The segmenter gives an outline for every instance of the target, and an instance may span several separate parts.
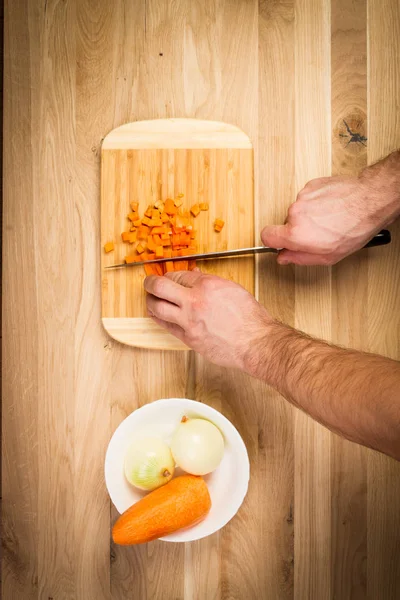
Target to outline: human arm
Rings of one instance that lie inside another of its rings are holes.
[[[266,226],[261,233],[263,243],[267,246],[284,249],[278,255],[279,264],[320,265],[332,265],[361,248],[377,233],[396,219],[400,214],[400,151],[396,151],[381,161],[363,170],[358,177],[330,177],[315,179],[307,183],[297,196],[297,200],[289,208],[285,225]]]
[[[274,387],[293,404],[330,429],[351,440],[381,451],[400,460],[400,363],[378,356],[339,348],[311,338],[274,320],[264,308],[241,286],[217,277],[204,275],[198,271],[171,273],[164,277],[151,276],[145,279],[148,309],[151,316],[189,346],[216,364],[238,368]]]

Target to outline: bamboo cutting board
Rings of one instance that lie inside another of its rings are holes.
[[[102,145],[101,214],[102,322],[109,335],[120,342],[137,347],[164,349],[186,349],[187,347],[147,317],[143,284],[145,274],[142,267],[129,267],[113,270],[105,270],[106,266],[123,262],[126,255],[132,251],[132,246],[121,241],[121,232],[128,230],[127,215],[130,211],[130,201],[139,202],[139,211],[141,216],[148,205],[182,193],[185,209],[198,202],[208,202],[210,208],[208,212],[202,212],[194,221],[199,252],[224,250],[254,245],[253,147],[248,137],[240,128],[225,123],[192,119],[163,119],[130,123],[117,128],[107,135]],[[199,263],[201,270],[236,281],[254,294],[254,258],[248,257]],[[222,218],[226,223],[221,233],[215,233],[213,226],[214,218]],[[107,241],[115,241],[115,250],[106,255],[102,247]]]

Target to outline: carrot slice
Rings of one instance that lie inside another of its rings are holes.
[[[149,234],[149,228],[145,225],[141,225],[138,230],[138,232],[137,236],[139,240],[146,240]]]
[[[114,242],[108,242],[104,245],[104,249],[106,253],[108,253],[114,250]]]
[[[167,198],[164,205],[164,210],[169,216],[177,214],[178,210],[174,203],[174,202],[171,198]]]
[[[157,245],[154,241],[153,237],[150,234],[147,239],[147,243],[148,249],[154,252],[155,252]]]
[[[194,217],[197,217],[199,215],[200,211],[200,209],[199,204],[196,204],[191,207],[190,211]]]
[[[131,232],[129,231],[125,232],[123,232],[121,233],[121,237],[123,242],[129,242],[130,240]]]
[[[146,247],[142,246],[143,245],[139,243],[137,247],[136,246],[136,250],[138,254],[142,254],[144,252],[145,248]]]
[[[156,253],[156,258],[163,258],[164,255],[163,248],[162,246],[157,246],[156,248],[155,255]]]

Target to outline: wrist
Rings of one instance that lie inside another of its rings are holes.
[[[364,192],[363,196],[365,203],[363,209],[367,208],[367,214],[371,224],[379,228],[386,226],[393,222],[396,218],[400,216],[400,151],[395,151],[383,160],[364,169],[359,176],[359,180]]]
[[[274,349],[275,343],[291,329],[269,316],[263,320],[262,325],[249,340],[243,356],[243,370],[251,376],[263,380],[267,383],[272,385],[274,377],[273,373],[272,364],[274,360]]]

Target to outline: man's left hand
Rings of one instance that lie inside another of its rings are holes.
[[[219,365],[244,369],[248,356],[255,344],[266,335],[266,328],[273,320],[266,310],[240,285],[216,276],[206,275],[196,270],[191,272],[183,271],[167,274],[163,277],[151,275],[145,279],[144,286],[147,293],[147,308],[151,317],[187,345],[213,362]]]

